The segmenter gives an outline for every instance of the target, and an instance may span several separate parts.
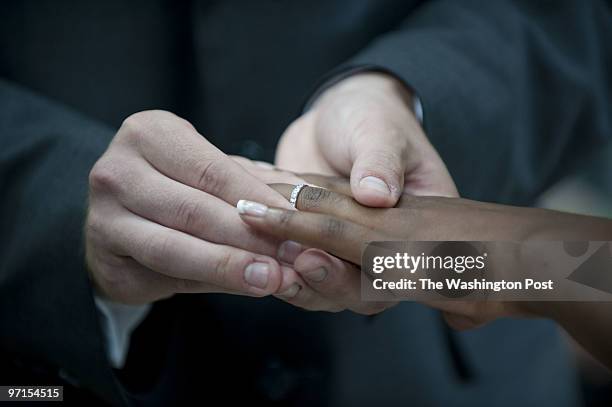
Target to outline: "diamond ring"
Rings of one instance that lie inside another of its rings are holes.
[[[290,200],[289,201],[292,206],[293,207],[297,209],[296,206],[297,199],[301,190],[307,185],[305,184],[297,184],[293,189],[290,196]]]

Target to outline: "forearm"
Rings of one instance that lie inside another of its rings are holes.
[[[543,301],[529,305],[534,312],[541,316],[552,319],[565,329],[573,338],[596,358],[612,369],[612,302],[547,302]],[[593,217],[554,213],[551,217],[549,224],[543,228],[538,238],[551,240],[598,241],[612,241],[612,220]],[[608,273],[612,271],[602,265],[600,273]]]
[[[509,247],[492,260],[496,280],[515,280],[520,276],[552,279],[556,282],[554,295],[558,298],[576,299],[582,301],[508,301],[502,309],[510,310],[507,315],[546,318],[556,322],[597,359],[612,369],[612,302],[590,301],[585,296],[589,287],[568,280],[566,263],[557,250],[546,250],[549,242],[598,242],[612,242],[612,220],[589,216],[577,215],[542,209],[502,206],[462,200],[462,205],[453,205],[456,210],[439,212],[449,216],[437,223],[441,229],[438,233],[442,240],[462,240],[491,241],[494,246],[507,241]],[[605,263],[595,267],[594,272],[607,273],[611,271]],[[456,312],[459,305],[455,304],[446,310],[452,313]],[[492,302],[490,309],[499,303]]]
[[[552,319],[567,331],[573,338],[596,358],[612,369],[612,302],[592,301],[581,302],[577,301],[540,301],[536,302],[515,303],[525,314]],[[523,226],[524,235],[528,241],[612,241],[612,220],[602,218],[569,214],[547,210],[525,209],[527,221]],[[527,270],[542,274],[550,273],[553,277],[559,270],[542,270],[541,267],[557,264],[554,258],[546,259],[547,252],[539,250],[537,254],[537,268],[531,256],[518,257],[514,270]],[[580,284],[563,284],[564,295],[577,298],[585,295],[582,291],[585,287]],[[610,273],[609,269],[602,263],[599,273]],[[559,281],[566,282],[566,277],[559,277]],[[550,256],[558,256],[557,252],[550,252]]]
[[[411,210],[412,216],[407,217],[405,222],[414,236],[421,240],[496,241],[612,241],[612,220],[598,217],[579,215],[544,209],[502,205],[458,198],[440,198],[430,197],[416,198],[404,195],[400,201],[399,206]],[[389,217],[389,227],[393,230],[398,227],[390,222],[394,217]]]
[[[612,220],[600,217],[580,215],[561,212],[543,209],[522,208],[523,216],[521,220],[521,225],[523,240],[538,241],[612,241]]]

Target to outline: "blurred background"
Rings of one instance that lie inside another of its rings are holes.
[[[588,214],[612,218],[612,145],[600,150],[587,165],[576,174],[563,180],[549,190],[540,198],[539,206],[547,208],[582,214]],[[593,407],[612,406],[612,372],[595,360],[570,338],[566,337],[574,349],[586,400],[586,406]]]

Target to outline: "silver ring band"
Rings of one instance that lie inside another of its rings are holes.
[[[292,206],[292,207],[297,209],[296,206],[297,199],[301,190],[307,185],[305,184],[297,184],[293,189],[290,196],[290,200],[289,201]]]

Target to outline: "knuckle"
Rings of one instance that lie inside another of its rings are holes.
[[[132,114],[123,120],[122,124],[118,133],[118,136],[131,140],[137,143],[142,137],[150,133],[149,129],[150,129],[153,123],[158,123],[162,120],[167,120],[174,116],[172,113],[161,110],[146,110],[138,112]]]
[[[338,238],[344,235],[345,230],[346,226],[344,222],[338,219],[331,217],[325,217],[322,223],[321,232],[322,236],[329,239]]]
[[[117,190],[120,184],[121,176],[119,175],[119,171],[116,165],[109,159],[102,158],[94,165],[89,174],[89,186],[92,191],[101,192],[111,192]]]
[[[177,228],[184,231],[191,231],[196,229],[199,217],[199,203],[190,199],[187,198],[180,200],[176,206],[175,213],[175,223]]]
[[[279,215],[278,219],[278,223],[281,229],[286,229],[290,227],[293,221],[293,216],[294,218],[295,212],[293,211],[282,211]]]
[[[213,280],[215,285],[222,287],[226,287],[229,274],[235,262],[232,255],[229,251],[224,251],[216,261],[213,267],[212,274]]]
[[[168,235],[161,233],[154,233],[147,237],[142,244],[141,252],[144,262],[151,265],[154,270],[167,270],[170,265],[171,261],[169,258],[171,253],[172,243],[171,239]]]
[[[132,114],[123,120],[122,124],[118,133],[118,135],[131,139],[137,138],[144,133],[144,129],[146,125],[151,119],[151,111],[143,111]]]
[[[195,184],[196,188],[207,192],[218,197],[223,192],[224,184],[222,179],[223,169],[223,162],[219,159],[209,159],[205,163],[194,166],[196,169],[194,173],[196,177]]]

